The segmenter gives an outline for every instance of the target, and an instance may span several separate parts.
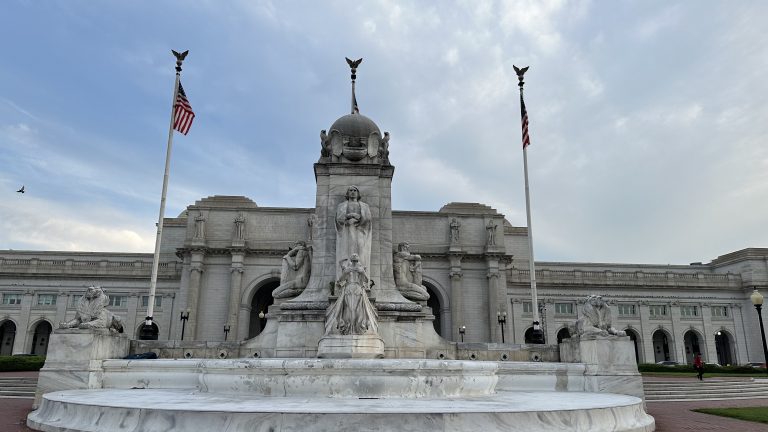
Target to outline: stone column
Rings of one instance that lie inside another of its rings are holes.
[[[648,303],[644,301],[639,303],[640,329],[641,334],[640,334],[643,350],[644,359],[641,359],[641,362],[650,363],[655,363],[655,352],[653,344],[653,333],[655,330],[650,322],[650,315]]]
[[[501,330],[498,321],[497,312],[506,312],[504,305],[499,303],[499,260],[492,256],[487,258],[488,274],[487,272],[488,288],[488,308],[489,330],[489,341],[501,343]]]
[[[199,301],[202,275],[203,271],[203,260],[204,254],[200,251],[193,251],[191,257],[189,284],[189,291],[187,301],[187,306],[190,310],[190,315],[186,325],[186,329],[189,339],[193,340],[197,340],[197,326],[199,315]]]
[[[705,362],[717,362],[716,350],[714,344],[714,337],[710,339],[709,335],[713,335],[714,333],[712,322],[710,304],[707,303],[700,306],[703,329],[703,336],[705,340],[700,342],[702,342],[704,346],[699,347],[701,351]],[[714,353],[714,357],[710,357],[712,352]]]
[[[230,334],[235,341],[241,332],[238,330],[239,320],[240,302],[242,286],[242,280],[244,269],[243,267],[244,251],[232,251],[232,262],[230,271],[231,275],[230,280],[230,291],[227,325],[230,325]]]
[[[451,333],[454,341],[460,341],[461,337],[458,331],[459,327],[466,325],[463,312],[463,303],[462,298],[463,294],[462,285],[461,254],[452,254],[449,256],[450,264],[451,291],[451,313],[453,328]]]
[[[58,294],[56,302],[56,315],[53,321],[53,328],[57,328],[59,322],[66,321],[66,313],[70,298],[65,290],[60,290]]]
[[[32,291],[25,291],[23,294],[17,328],[12,352],[15,354],[28,354],[26,346],[30,331],[29,327],[31,307],[34,296]]]
[[[668,341],[670,346],[669,348],[671,353],[675,354],[669,359],[681,363],[685,363],[685,354],[684,339],[681,330],[681,323],[680,304],[676,301],[669,304],[669,309],[671,320],[671,331],[670,331],[672,340]]]
[[[131,292],[127,298],[126,311],[126,318],[124,324],[124,332],[127,333],[130,338],[136,338],[136,330],[138,325],[137,320],[137,315],[140,315],[139,320],[143,324],[143,319],[146,315],[146,310],[144,310],[139,314],[140,304],[139,293],[135,292]],[[114,310],[112,311],[115,312],[120,309]]]
[[[735,303],[729,304],[729,313],[734,325],[734,338],[739,340],[737,347],[738,364],[743,364],[750,360],[748,349],[749,345],[743,324],[741,304]]]

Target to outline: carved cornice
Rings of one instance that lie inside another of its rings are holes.
[[[450,278],[453,280],[461,280],[463,275],[463,272],[461,271],[451,271],[449,274]]]

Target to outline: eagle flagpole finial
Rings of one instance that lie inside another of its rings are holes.
[[[363,60],[362,58],[355,60],[350,59],[345,57],[346,61],[351,69],[352,91],[351,106],[351,114],[359,114],[359,108],[357,104],[355,93],[355,88],[356,72],[357,68]]]
[[[183,51],[185,52],[180,53],[174,50],[172,50],[172,54],[175,56],[176,60],[176,70],[177,72],[181,72],[181,66],[182,64],[189,52],[188,50]]]
[[[524,84],[524,75],[530,67],[528,66],[521,68],[516,67],[518,66],[513,65],[513,67],[518,77],[519,82],[518,86],[522,88]]]

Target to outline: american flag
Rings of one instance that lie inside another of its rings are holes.
[[[524,150],[530,144],[530,140],[528,128],[528,117],[522,94],[520,95],[521,110],[522,135],[522,142]]]
[[[174,129],[185,135],[188,133],[195,115],[180,82],[174,106],[174,118],[173,129]]]

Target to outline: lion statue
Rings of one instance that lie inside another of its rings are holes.
[[[109,303],[109,298],[100,286],[89,286],[76,305],[76,314],[73,320],[59,323],[59,328],[64,329],[72,328],[87,329],[98,329],[102,328],[107,329],[113,333],[123,333],[123,327],[121,319],[106,309],[106,307]]]
[[[586,335],[597,336],[607,336],[611,335],[620,336],[626,336],[626,332],[617,330],[612,325],[612,319],[610,310],[601,295],[589,295],[586,300],[582,308],[582,316],[569,330],[572,336],[582,336]]]

